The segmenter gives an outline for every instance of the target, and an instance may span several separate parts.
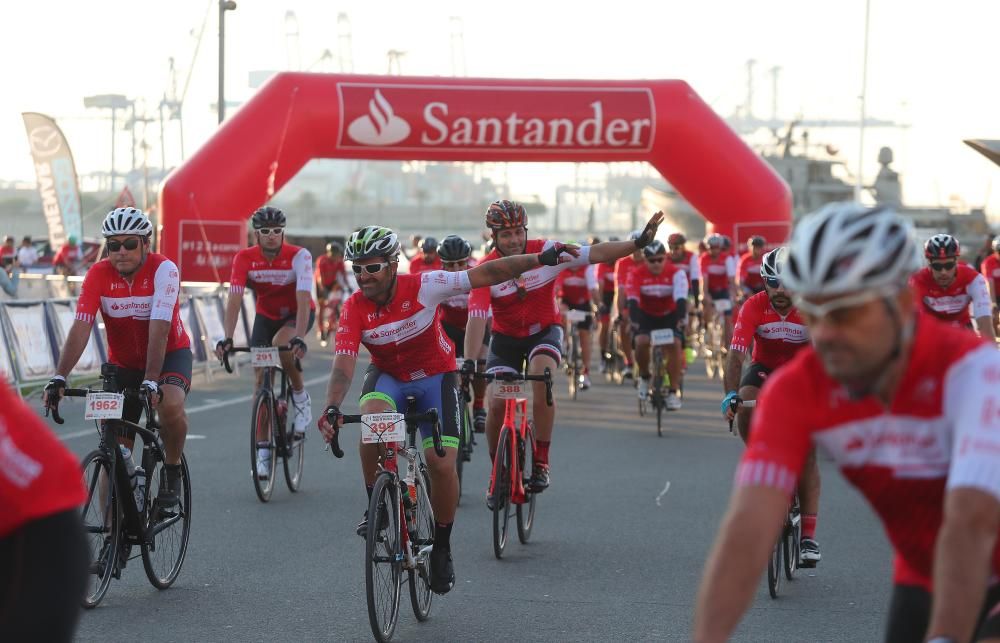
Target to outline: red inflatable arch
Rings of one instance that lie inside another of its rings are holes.
[[[193,156],[168,177],[161,187],[159,206],[161,221],[160,251],[177,260],[185,279],[211,281],[228,278],[231,254],[245,245],[247,218],[313,158],[396,160],[581,162],[648,161],[718,229],[730,230],[739,222],[789,222],[791,210],[791,195],[784,181],[731,131],[685,82],[674,80],[640,81],[585,81],[443,78],[282,73],[272,78]]]

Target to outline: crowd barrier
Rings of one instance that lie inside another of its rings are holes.
[[[53,374],[63,345],[74,321],[78,290],[83,278],[25,274],[20,279],[16,297],[10,297],[0,292],[0,377],[22,394],[45,383]],[[215,283],[181,282],[180,315],[190,339],[196,372],[201,372],[210,380],[221,366],[214,355],[215,344],[224,337],[224,310],[229,295],[227,286]],[[97,378],[101,364],[108,360],[107,340],[103,323],[99,317],[86,348],[71,375],[71,380]],[[247,345],[254,318],[254,304],[252,298],[244,298],[240,318],[234,333],[234,344]]]

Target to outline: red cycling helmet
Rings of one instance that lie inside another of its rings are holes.
[[[493,202],[486,211],[485,218],[486,226],[495,232],[503,229],[527,227],[527,218],[525,210],[522,205],[512,201],[504,199]]]
[[[667,244],[671,246],[680,245],[686,244],[686,240],[685,236],[681,233],[674,233],[668,236]]]

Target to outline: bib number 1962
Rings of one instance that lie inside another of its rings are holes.
[[[90,420],[113,419],[118,419],[122,418],[124,405],[124,395],[122,394],[107,392],[93,392],[88,394],[86,398],[85,419]]]

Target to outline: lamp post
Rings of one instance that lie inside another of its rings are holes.
[[[221,124],[225,117],[224,76],[225,26],[225,12],[235,10],[237,6],[235,0],[219,0],[219,63],[218,86],[218,123]]]
[[[865,5],[864,36],[862,68],[862,80],[861,93],[859,99],[860,108],[859,131],[859,148],[858,171],[854,193],[855,201],[860,201],[863,188],[863,175],[866,105],[868,65],[869,34],[870,0],[866,0]]]
[[[129,108],[133,103],[125,95],[111,94],[99,95],[84,97],[84,106],[87,108],[110,109],[111,113],[111,157],[109,178],[110,176],[109,190],[115,190],[114,185],[116,177],[115,149],[116,145],[117,111]]]

